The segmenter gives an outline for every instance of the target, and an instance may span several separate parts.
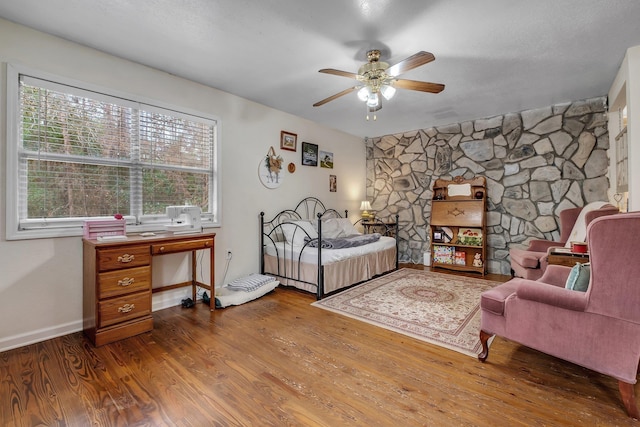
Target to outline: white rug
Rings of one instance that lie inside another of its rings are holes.
[[[410,269],[401,269],[397,271],[312,303],[313,306],[332,311],[468,355],[476,357],[482,351],[479,339],[480,317],[479,303],[481,293],[496,286],[501,283],[477,278]]]

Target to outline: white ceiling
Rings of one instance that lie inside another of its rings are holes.
[[[640,1],[632,0],[207,0],[0,0],[0,17],[121,57],[190,79],[358,136],[379,136],[535,108],[573,100],[606,95],[628,47],[640,45]],[[385,103],[375,122],[365,120],[365,107],[354,92],[317,108],[311,104],[354,85],[354,79],[318,73],[322,67],[354,72],[366,61],[366,51],[373,48],[381,49],[385,61],[393,64],[421,50],[432,52],[437,60],[403,74],[402,78],[442,83],[447,86],[440,95],[399,89],[394,99]]]

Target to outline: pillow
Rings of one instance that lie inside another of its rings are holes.
[[[323,219],[321,223],[322,231],[322,238],[333,238],[344,237],[343,227],[339,221],[339,218],[332,218],[328,219]]]
[[[576,265],[572,268],[567,280],[565,287],[566,289],[584,292],[587,290],[590,280],[590,267],[589,263],[581,264],[576,262]]]
[[[285,239],[289,244],[301,246],[305,244],[305,238],[309,237],[314,240],[318,235],[311,222],[307,220],[293,220],[295,221],[290,221],[281,225]]]
[[[587,227],[586,220],[586,214],[591,211],[599,209],[608,203],[607,202],[599,201],[597,202],[592,202],[584,206],[580,212],[565,245],[566,248],[571,248],[571,241],[586,242],[586,231]]]
[[[345,237],[358,234],[362,234],[353,226],[348,218],[331,218],[327,219],[322,219],[322,238],[338,238]]]

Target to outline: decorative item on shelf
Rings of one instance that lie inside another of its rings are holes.
[[[434,245],[433,250],[434,254],[433,259],[433,263],[438,264],[454,264],[454,248],[449,246],[444,246]]]
[[[479,190],[475,192],[475,199],[482,199],[484,196],[484,192]]]
[[[458,232],[458,244],[473,246],[481,246],[483,237],[482,234],[482,230],[478,228],[460,228]]]
[[[466,265],[466,253],[462,251],[455,251],[455,260],[454,264],[459,265]]]
[[[275,153],[273,146],[271,146],[266,156],[259,163],[258,175],[260,180],[267,188],[272,189],[279,187],[282,183],[283,177],[280,173],[282,169],[283,158]]]
[[[476,267],[482,267],[483,265],[482,257],[480,253],[475,253],[473,262],[473,266]]]
[[[360,211],[361,209],[362,213],[361,216],[363,220],[372,220],[375,216],[370,212],[372,209],[370,202],[367,200],[365,200],[361,202]]]
[[[571,241],[571,251],[575,253],[578,253],[583,254],[588,252],[588,247],[587,243],[583,242],[577,242],[573,241],[572,243]]]

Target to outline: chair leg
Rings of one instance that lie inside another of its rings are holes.
[[[482,352],[478,355],[478,359],[482,362],[483,362],[487,359],[489,351],[488,341],[493,335],[481,330],[480,333],[480,339],[482,346]]]
[[[632,384],[619,380],[619,388],[622,400],[626,410],[627,414],[631,417],[636,419],[640,419],[640,413],[639,413],[636,401],[634,389],[634,384]]]

